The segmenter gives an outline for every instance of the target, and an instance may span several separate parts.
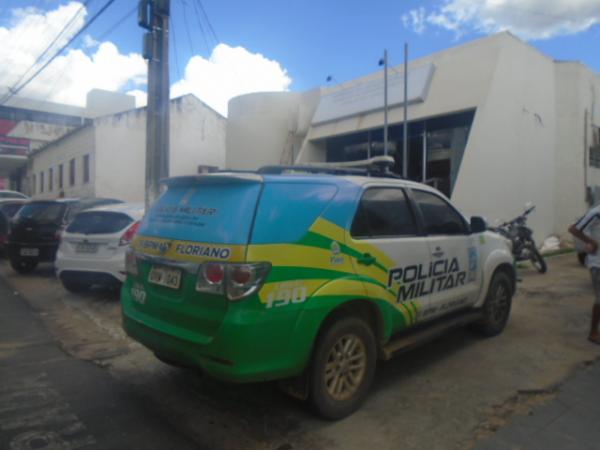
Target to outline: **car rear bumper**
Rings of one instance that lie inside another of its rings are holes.
[[[69,274],[78,273],[84,276],[91,278],[95,275],[99,280],[106,276],[110,277],[105,280],[112,279],[122,283],[125,279],[125,251],[119,251],[109,258],[95,258],[91,255],[87,257],[68,255],[58,250],[56,258],[55,265],[57,276],[62,279],[64,274]]]
[[[51,262],[55,261],[58,245],[57,243],[30,243],[7,241],[5,245],[5,250],[8,258],[12,260],[28,260],[40,262]],[[20,253],[22,249],[38,249],[38,256],[24,256]]]

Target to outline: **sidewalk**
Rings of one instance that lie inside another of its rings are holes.
[[[91,363],[76,359],[64,353],[46,329],[38,314],[0,278],[0,449],[24,450],[33,448],[70,450],[81,449],[126,449],[133,448],[162,450],[170,448],[193,449],[198,447],[164,419],[163,413],[151,400],[136,395],[127,387],[117,381],[105,370]]]
[[[536,407],[529,416],[515,416],[508,425],[501,429],[491,437],[478,443],[475,450],[506,450],[510,449],[537,450],[591,450],[600,449],[600,360],[579,370],[559,386],[556,397],[546,404]]]

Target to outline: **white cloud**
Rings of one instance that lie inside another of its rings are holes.
[[[421,34],[425,31],[426,25],[426,12],[424,6],[416,9],[410,10],[409,12],[402,15],[402,21],[405,28],[412,28],[417,34]]]
[[[140,86],[146,83],[146,63],[140,54],[134,53],[126,55],[121,53],[115,44],[110,42],[96,43],[91,36],[84,41],[85,51],[80,49],[70,49],[56,59],[19,93],[21,96],[84,106],[87,92],[94,88],[117,91],[127,86]],[[13,10],[10,28],[0,27],[0,42],[9,42],[13,45],[0,46],[0,86],[13,86],[48,45],[83,6],[78,2],[71,2],[46,12],[30,8]],[[66,43],[83,25],[87,12],[83,9],[71,26],[57,42],[51,54]],[[31,71],[25,79],[35,72]],[[93,50],[89,45],[96,46]]]
[[[430,25],[453,31],[458,35],[471,31],[486,33],[493,33],[508,30],[524,39],[547,39],[557,36],[575,34],[586,30],[596,24],[600,23],[600,1],[596,0],[445,0],[441,6],[425,15],[423,8],[412,10],[403,16],[405,27],[411,27],[418,33],[422,33],[425,28],[425,22]]]
[[[252,53],[242,47],[231,47],[222,43],[215,47],[208,59],[197,56],[192,57],[187,64],[184,78],[173,84],[171,88],[171,96],[176,97],[188,93],[192,93],[223,115],[227,115],[227,104],[230,98],[246,93],[264,91],[284,91],[288,89],[292,81],[287,72],[277,61],[270,60],[258,53]]]

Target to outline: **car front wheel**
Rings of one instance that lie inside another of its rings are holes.
[[[487,336],[494,336],[502,332],[506,325],[510,314],[512,299],[512,283],[510,278],[505,272],[498,272],[494,274],[489,287],[485,302],[482,309],[483,314],[483,318],[475,324],[478,331]]]
[[[370,326],[362,320],[355,317],[345,317],[331,324],[319,338],[316,346],[310,371],[310,399],[315,409],[322,417],[333,420],[348,416],[358,408],[364,399],[370,387],[374,376],[376,364],[376,345],[374,336]]]

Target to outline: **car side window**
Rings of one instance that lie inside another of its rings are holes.
[[[416,223],[405,194],[402,189],[394,188],[369,188],[364,192],[358,207],[351,229],[351,235],[356,238],[370,238],[404,236],[417,235]]]
[[[453,208],[442,198],[432,193],[418,190],[413,190],[413,197],[418,205],[423,217],[423,223],[425,231],[428,235],[450,235],[467,234],[468,230],[464,220],[457,211]]]

